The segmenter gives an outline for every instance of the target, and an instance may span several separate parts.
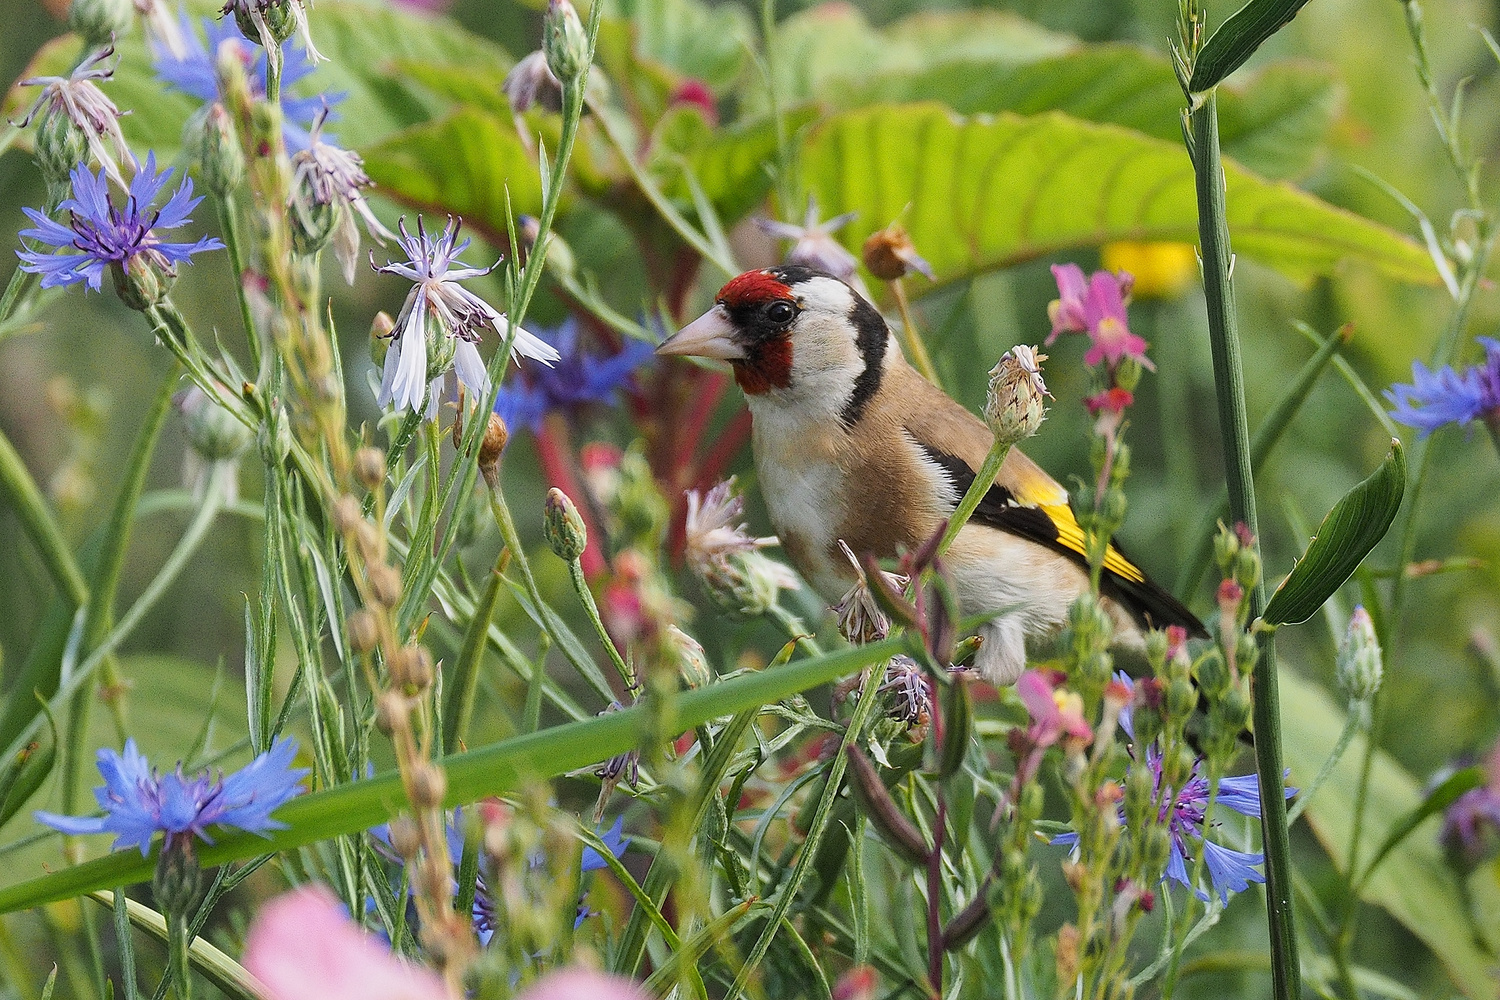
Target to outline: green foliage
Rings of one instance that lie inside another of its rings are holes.
[[[1283,580],[1267,605],[1263,617],[1268,625],[1298,624],[1310,618],[1349,577],[1364,558],[1385,535],[1400,507],[1406,484],[1406,465],[1403,446],[1393,438],[1390,454],[1379,468],[1342,498],[1327,515],[1310,544],[1289,575]]]
[[[1210,90],[1242,65],[1266,41],[1289,22],[1308,0],[1251,0],[1246,5],[1234,13],[1211,34],[1195,58],[1186,88],[1191,94]]]

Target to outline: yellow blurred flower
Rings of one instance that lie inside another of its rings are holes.
[[[1105,244],[1101,250],[1101,264],[1107,271],[1127,271],[1135,278],[1131,296],[1136,299],[1173,298],[1183,293],[1198,278],[1199,270],[1195,246],[1189,243],[1169,242],[1133,242],[1124,241]]]

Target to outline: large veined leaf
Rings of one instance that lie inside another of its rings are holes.
[[[1268,603],[1263,618],[1269,625],[1298,624],[1310,618],[1349,577],[1363,559],[1384,536],[1399,509],[1405,488],[1406,466],[1403,449],[1398,439],[1392,439],[1391,452],[1379,468],[1340,499],[1325,518],[1308,547],[1291,572],[1278,587]]]
[[[334,106],[338,118],[328,126],[344,146],[360,148],[394,131],[430,119],[443,105],[422,83],[403,72],[402,66],[413,63],[472,70],[474,87],[490,86],[513,62],[502,48],[465,31],[449,20],[408,14],[396,6],[320,0],[310,14],[316,44],[328,60],[290,90],[297,96],[344,95]],[[156,151],[159,162],[176,158],[186,122],[201,101],[166,89],[154,75],[150,51],[138,31],[118,41],[119,63],[113,78],[103,89],[127,115],[120,121],[126,138],[142,157],[147,149]],[[67,74],[82,46],[75,36],[65,36],[44,45],[22,76]],[[7,118],[19,119],[38,91],[12,87],[2,109]],[[202,17],[215,16],[201,7]]]
[[[865,71],[859,80],[839,80],[819,93],[820,100],[846,110],[877,101],[898,102],[936,100],[963,114],[1013,112],[1030,115],[1056,110],[1084,120],[1121,125],[1169,142],[1180,142],[1183,96],[1168,59],[1140,47],[1124,44],[1080,46],[1068,52],[1018,64],[1013,60],[947,61],[911,72]],[[1308,62],[1280,62],[1267,67],[1238,86],[1225,88],[1219,93],[1220,136],[1224,154],[1257,172],[1276,178],[1294,176],[1309,169],[1341,102],[1340,93],[1332,68]]]
[[[506,223],[507,191],[512,212],[538,214],[541,204],[541,181],[536,162],[522,145],[512,121],[472,106],[463,106],[438,121],[420,124],[390,137],[365,151],[365,169],[383,191],[419,208],[456,214],[482,232],[493,245],[508,246]]]
[[[1437,839],[1438,819],[1433,816],[1393,849],[1362,889],[1363,898],[1387,911],[1432,949],[1465,996],[1493,1000],[1497,995],[1497,983],[1492,972],[1494,960],[1475,945],[1475,930],[1465,912],[1458,881],[1445,861]],[[1332,751],[1345,719],[1323,690],[1289,670],[1280,671],[1284,746],[1294,785],[1317,773]],[[1359,736],[1304,813],[1316,837],[1342,871],[1349,871],[1348,854],[1364,742]],[[1366,831],[1360,865],[1367,864],[1389,830],[1417,807],[1423,798],[1419,782],[1385,753],[1377,750],[1368,788]]]
[[[855,248],[872,232],[899,216],[942,283],[1075,248],[1118,240],[1197,241],[1197,213],[1192,166],[1182,147],[1113,126],[1087,123],[1056,112],[1035,116],[959,116],[938,104],[880,105],[834,116],[813,129],[798,158],[802,184],[817,196],[827,215],[857,209],[859,218],[838,235]],[[1426,253],[1409,238],[1323,201],[1286,183],[1274,183],[1227,163],[1228,221],[1236,252],[1301,281],[1330,272],[1343,260],[1357,260],[1395,279],[1430,283],[1436,278]]]
[[[707,4],[691,0],[609,0],[604,16],[628,21],[634,29],[637,53],[705,83],[716,90],[726,87],[737,78],[756,36],[748,16],[738,5]]]

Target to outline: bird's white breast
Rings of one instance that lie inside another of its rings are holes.
[[[829,422],[802,419],[795,411],[779,405],[766,405],[751,397],[754,453],[762,494],[773,525],[785,548],[811,586],[832,601],[846,590],[851,573],[829,559],[846,508],[844,476],[840,466],[838,431],[830,432]]]

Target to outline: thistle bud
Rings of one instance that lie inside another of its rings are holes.
[[[78,165],[86,161],[90,153],[87,134],[63,111],[53,109],[44,114],[38,123],[35,141],[35,160],[47,187],[49,203],[58,203],[71,193],[71,171]]]
[[[1371,618],[1363,606],[1356,606],[1348,624],[1346,634],[1337,654],[1336,665],[1336,679],[1340,689],[1351,702],[1368,703],[1379,690],[1383,679],[1383,657]]]
[[[199,137],[198,158],[201,178],[207,190],[221,197],[238,187],[243,182],[245,169],[244,158],[233,124],[232,118],[222,104],[214,103],[207,111]]]
[[[714,674],[703,648],[694,638],[674,625],[668,625],[663,638],[664,651],[674,664],[688,687],[696,689],[705,687],[712,683]]]
[[[554,487],[548,491],[544,507],[544,535],[551,549],[563,560],[570,563],[581,556],[587,545],[587,529],[582,517],[571,499],[559,489]]]
[[[1229,574],[1240,547],[1236,533],[1220,521],[1214,540],[1214,558],[1222,574]]]
[[[135,10],[131,0],[73,0],[68,9],[67,25],[69,29],[84,39],[86,49],[91,49],[112,43],[116,37],[123,37],[129,30],[133,22]]]
[[[378,311],[372,320],[370,331],[370,352],[372,361],[377,369],[383,367],[388,352],[395,327],[393,318],[386,311]]]
[[[199,901],[202,887],[201,867],[196,856],[192,832],[178,834],[168,833],[153,876],[153,893],[159,909],[170,919],[190,914]]]
[[[293,7],[297,0],[230,0],[220,13],[233,14],[236,24],[246,39],[265,45],[268,39],[272,45],[279,46],[296,32],[298,25],[298,11]]]
[[[543,50],[548,68],[559,81],[576,81],[586,68],[588,56],[588,42],[586,32],[570,0],[550,0],[543,27]]]
[[[190,445],[196,454],[209,461],[224,461],[238,456],[249,443],[254,432],[196,385],[174,396],[174,404],[183,418],[185,431]]]
[[[161,302],[176,281],[176,271],[168,259],[155,250],[146,250],[127,257],[123,262],[115,261],[111,263],[111,271],[118,296],[127,307],[143,312]]]
[[[876,277],[886,281],[894,281],[913,271],[919,272],[930,280],[934,280],[934,273],[929,263],[918,254],[907,231],[898,223],[894,222],[887,227],[872,234],[865,242],[862,249],[862,258],[867,269]]]
[[[1043,398],[1050,395],[1042,378],[1041,364],[1047,357],[1031,346],[1018,345],[1005,353],[991,372],[984,417],[998,443],[1011,445],[1034,435],[1045,417]]]

